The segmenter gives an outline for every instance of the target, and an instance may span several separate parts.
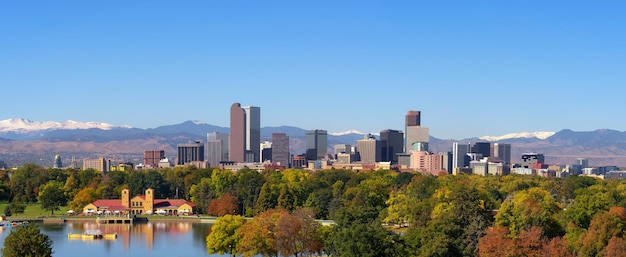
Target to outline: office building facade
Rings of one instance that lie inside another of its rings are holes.
[[[381,162],[390,162],[394,164],[398,163],[398,154],[403,152],[403,147],[404,133],[400,132],[401,131],[387,129],[380,132],[381,156]]]
[[[230,123],[229,160],[235,162],[259,162],[260,158],[260,108],[251,106],[243,107],[238,103],[234,103],[230,109]]]
[[[273,143],[267,140],[260,144],[260,162],[272,161],[272,151]]]
[[[466,157],[468,152],[469,154],[470,150],[470,145],[468,144],[461,143],[457,142],[453,142],[452,149],[452,171],[453,171],[457,168],[461,168],[465,167],[469,165],[469,163],[466,163]]]
[[[316,130],[306,130],[306,156],[307,160],[316,160],[325,158],[327,153],[327,130],[314,129]]]
[[[204,162],[205,158],[204,149],[204,144],[197,141],[193,143],[179,144],[177,146],[178,153],[177,156],[177,165],[185,165],[189,164],[193,162]]]
[[[494,143],[493,146],[493,153],[494,157],[502,161],[505,166],[511,164],[511,144],[498,143]]]
[[[272,133],[272,162],[288,168],[289,167],[290,153],[289,137],[284,133]]]
[[[164,150],[145,150],[144,153],[143,161],[143,165],[149,168],[157,168],[159,165],[160,160],[165,158],[165,154]]]
[[[376,140],[373,136],[368,134],[365,138],[357,141],[357,158],[361,163],[366,164],[373,164],[381,161],[382,148],[379,140]]]
[[[223,161],[227,161],[229,153],[229,135],[227,134],[217,132],[207,133],[207,145],[206,149],[207,155],[207,160],[210,166],[216,167]]]

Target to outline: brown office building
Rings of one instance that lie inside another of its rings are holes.
[[[412,110],[408,111],[405,117],[405,126],[421,126],[421,122],[420,111],[410,111]]]
[[[260,108],[251,106],[243,107],[238,103],[234,103],[231,107],[230,112],[230,125],[229,160],[235,162],[260,162]]]
[[[144,153],[143,163],[146,167],[157,168],[159,165],[160,160],[165,158],[164,150],[145,150]]]

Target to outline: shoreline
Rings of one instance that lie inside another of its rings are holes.
[[[63,216],[54,216],[22,217],[16,217],[6,217],[2,220],[13,222],[11,221],[23,221],[43,223],[60,223],[82,221],[91,221],[95,222],[99,216],[85,216],[81,217]],[[207,223],[214,224],[218,217],[195,217],[173,216],[160,216],[156,217],[142,216],[138,216],[133,219],[133,223],[160,222],[177,222],[200,223]]]

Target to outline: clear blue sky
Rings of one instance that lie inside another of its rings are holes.
[[[229,107],[233,102],[261,107],[263,126],[293,125],[307,129],[319,128],[334,132],[357,129],[367,133],[389,128],[402,130],[406,110],[422,110],[422,126],[428,126],[434,137],[459,139],[468,137],[528,131],[556,131],[566,128],[583,131],[605,128],[626,131],[626,121],[621,113],[626,109],[626,3],[620,1],[86,1],[0,1],[0,119],[20,117],[38,121],[95,121],[149,128],[195,120],[221,126],[229,126]]]

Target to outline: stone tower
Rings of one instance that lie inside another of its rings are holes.
[[[128,188],[122,190],[121,199],[122,206],[127,207],[125,208],[130,208],[130,193]]]
[[[154,202],[154,189],[150,188],[145,191],[145,199],[144,212],[149,211],[155,211],[153,210]]]

